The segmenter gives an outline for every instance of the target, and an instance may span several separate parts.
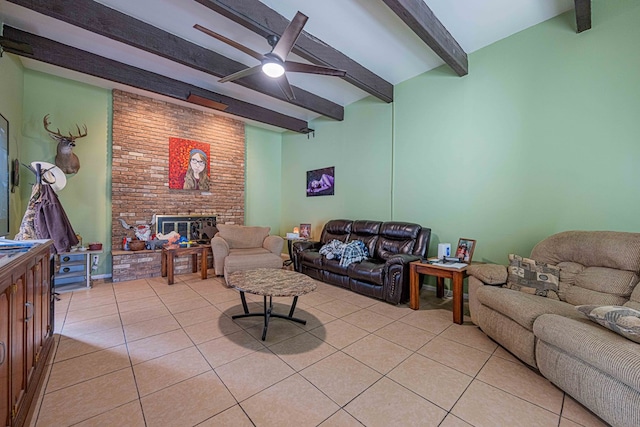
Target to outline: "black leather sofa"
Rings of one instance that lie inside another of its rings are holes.
[[[409,300],[409,262],[424,258],[429,245],[431,230],[418,224],[402,222],[388,222],[338,219],[327,222],[324,227],[319,242],[309,241],[297,241],[292,244],[292,256],[295,270],[321,281],[347,288],[358,293],[377,298],[395,304]],[[366,245],[370,258],[366,260],[343,267],[338,260],[326,258],[319,253],[320,247],[334,239],[344,242],[360,240]]]

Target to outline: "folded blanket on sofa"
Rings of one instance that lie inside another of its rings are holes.
[[[356,240],[346,243],[334,239],[321,247],[319,253],[329,259],[333,259],[340,260],[340,265],[344,267],[352,263],[362,261],[368,258],[368,250],[362,241]]]

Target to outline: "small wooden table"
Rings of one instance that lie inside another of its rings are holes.
[[[198,270],[198,254],[201,254],[201,280],[207,279],[207,259],[209,247],[208,245],[200,245],[200,246],[169,248],[163,247],[161,257],[161,271],[162,277],[168,277],[168,284],[171,285],[174,283],[174,261],[175,257],[190,255],[192,256],[192,272],[196,273]]]
[[[437,277],[437,285],[436,294],[438,298],[444,297],[444,278],[452,279],[453,305],[453,321],[458,324],[463,324],[463,306],[464,302],[463,295],[463,281],[468,275],[466,271],[468,267],[456,268],[439,266],[420,261],[415,261],[410,263],[410,308],[418,311],[420,298],[419,293],[420,275],[423,274]]]

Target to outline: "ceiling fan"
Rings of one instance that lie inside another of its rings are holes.
[[[298,11],[294,18],[285,29],[281,36],[273,35],[267,36],[267,40],[272,49],[269,53],[261,54],[247,47],[198,24],[194,25],[195,28],[261,61],[260,65],[245,69],[220,79],[219,82],[228,82],[257,73],[261,71],[269,77],[274,78],[285,95],[290,100],[294,100],[295,96],[284,72],[296,72],[344,77],[347,71],[321,66],[313,65],[286,60],[309,17]]]

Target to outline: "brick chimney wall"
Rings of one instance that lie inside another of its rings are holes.
[[[118,90],[113,90],[112,159],[112,246],[114,250],[121,248],[123,236],[133,237],[133,232],[125,230],[117,219],[122,218],[130,225],[149,223],[153,214],[191,215],[215,215],[218,223],[244,224],[245,131],[243,122],[210,113],[173,104]],[[211,188],[209,192],[169,189],[169,137],[182,138],[210,144],[210,168]]]

